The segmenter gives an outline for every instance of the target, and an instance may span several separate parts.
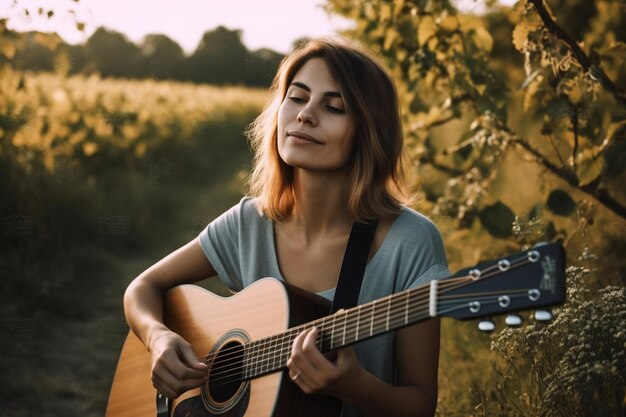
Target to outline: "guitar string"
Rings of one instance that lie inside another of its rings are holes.
[[[256,345],[268,345],[273,344],[273,340],[268,342],[268,339],[276,338],[277,339],[291,338],[291,334],[295,332],[299,333],[304,330],[315,326],[320,327],[322,331],[332,331],[336,325],[337,319],[349,315],[348,310],[348,311],[326,317],[315,321],[291,328],[284,332],[251,342],[246,345],[248,347],[247,351],[254,354],[263,356],[269,349],[264,346],[260,349],[255,350]],[[361,315],[365,315],[365,317],[371,317],[379,306],[385,303],[385,299],[389,298],[389,296],[379,299],[375,305],[369,303],[361,306]],[[415,292],[415,296],[420,295],[420,293],[428,293],[429,289],[420,288]],[[332,327],[328,329],[329,324],[324,323],[325,319],[327,321],[333,321]],[[221,352],[237,349],[235,347],[221,350]],[[222,359],[229,355],[224,355],[219,358]],[[411,295],[414,293],[405,292],[405,294],[409,293]],[[320,320],[323,324],[319,325]],[[236,354],[240,352],[232,352]],[[207,355],[208,357],[213,355]]]
[[[451,286],[456,285],[456,281],[460,281],[460,285],[465,285],[475,280],[469,275],[459,277],[450,279],[444,279],[440,281],[439,288],[447,288]],[[286,332],[284,331],[278,334],[268,336],[262,339],[250,342],[246,346],[250,350],[254,349],[255,345],[266,345],[270,339],[275,338]],[[396,297],[400,298],[405,297],[410,290],[398,293],[376,300],[377,305],[384,304],[386,299]],[[488,274],[489,270],[493,269],[498,274],[501,272],[496,270],[498,264],[494,264],[481,271],[481,279],[488,278],[496,274]],[[226,349],[197,358],[200,360],[211,360],[219,354],[222,354],[230,349],[238,349],[238,347],[231,347],[233,348]],[[416,295],[422,293],[429,293],[430,290],[428,286],[416,288]],[[527,257],[522,257],[519,259],[512,262],[511,267],[517,267],[519,262],[527,260]],[[302,330],[306,329],[306,324],[292,328],[287,331],[302,328]],[[373,304],[370,303],[360,306],[364,308],[374,308]],[[264,348],[254,353],[264,355]],[[453,290],[461,287],[457,285],[450,290]],[[356,307],[346,311],[356,310]],[[335,315],[326,317],[326,318],[335,317]],[[319,319],[313,322],[313,326]],[[340,313],[341,316],[347,313]],[[466,281],[469,277],[470,281]]]
[[[407,314],[406,309],[402,308],[401,310],[396,309],[391,313],[389,319],[380,320],[374,325],[376,334],[386,331],[390,327],[396,328],[406,325],[414,319],[416,314],[418,315],[416,319],[426,318],[429,314],[421,315],[425,310],[416,310],[414,307],[414,312]],[[265,358],[257,362],[252,372],[250,372],[250,377],[254,377],[274,370],[278,368],[283,367],[289,355],[291,347],[291,341],[285,346],[285,344],[277,356],[275,351],[272,358]],[[500,300],[494,300],[491,296],[494,292],[485,292],[483,296],[481,293],[471,294],[468,296],[477,295],[477,297],[466,298],[459,304],[458,298],[440,303],[442,307],[452,304],[452,308],[439,310],[441,314],[467,307],[466,301],[481,299],[487,297],[489,301],[483,304],[490,304],[498,302]],[[359,341],[359,334],[356,333],[354,328],[346,331],[349,342],[341,346],[355,343]],[[527,293],[525,289],[512,292],[509,292],[511,298],[525,297]],[[321,350],[328,340],[323,333],[317,343]],[[212,375],[214,382],[219,376],[229,373],[226,371],[216,373],[215,371]],[[333,348],[332,337],[330,343],[331,351]],[[365,338],[371,337],[372,333],[365,335]],[[439,298],[445,300],[445,295]],[[382,321],[390,323],[383,325]],[[411,317],[410,321],[407,317]]]
[[[277,358],[275,348],[282,344],[279,363],[284,361],[283,357],[285,352],[285,347],[284,343],[286,338],[290,344],[286,347],[287,353],[291,347],[292,341],[294,337],[293,333],[300,329],[296,328],[293,328],[288,331],[280,334],[267,337],[264,339],[260,339],[266,343],[259,343],[260,345],[264,345],[260,352],[255,352],[257,357],[260,355],[260,360],[257,361],[256,365],[260,365],[260,373],[267,372],[271,370],[275,370],[275,363]],[[386,330],[389,328],[389,324],[393,321],[394,323],[392,327],[395,327],[396,318],[400,316],[405,316],[404,322],[400,321],[400,325],[406,324],[406,319],[408,314],[407,309],[407,305],[394,305],[392,309],[390,306],[394,298],[406,298],[410,308],[410,298],[412,294],[410,291],[389,296],[377,301],[379,305],[384,305],[385,301],[387,297],[388,311],[389,312],[381,317],[372,317],[372,323],[369,325],[371,330],[374,326],[381,330]],[[352,309],[353,311],[348,310],[337,317],[333,316],[333,324],[331,328],[330,344],[331,350],[333,347],[333,340],[332,335],[336,327],[337,318],[344,320],[338,324],[343,327],[344,341],[347,334],[351,335],[354,334],[356,338],[354,342],[358,341],[358,333],[354,332],[354,321],[351,321],[350,313],[354,314],[356,309]],[[245,353],[242,345],[233,348],[238,350],[232,353],[238,356],[234,358],[237,362],[237,368],[241,368],[239,362],[243,362]],[[475,280],[470,277],[468,281],[466,277],[461,277],[461,279],[455,279],[455,281],[461,281],[461,285],[463,286],[468,284]],[[325,342],[323,328],[318,343],[321,349],[324,345],[324,340]],[[265,354],[264,350],[268,350],[270,348],[274,354],[273,358],[268,357],[264,358]],[[371,312],[364,317],[367,317],[377,314],[375,312],[376,305],[375,303],[371,305]],[[215,379],[215,376],[227,373],[229,371],[223,371],[217,373],[213,372],[212,374],[214,382],[222,378]],[[444,300],[447,298],[454,298],[459,297],[459,295],[437,297],[440,300]],[[387,323],[385,327],[380,327],[380,323],[373,324],[376,320],[380,321],[381,320]],[[225,365],[216,368],[213,370],[228,368],[228,361]],[[497,264],[483,270],[484,271],[497,268]],[[511,265],[511,267],[518,267],[520,262],[513,261],[515,265]],[[473,294],[464,294],[465,297],[475,295],[477,296],[481,293],[477,293]],[[481,297],[488,297],[491,293],[485,292]],[[481,274],[482,279],[489,277],[487,275]],[[421,288],[421,293],[427,292],[425,288]],[[462,300],[456,299],[451,302],[459,302]],[[466,307],[466,304],[462,304],[460,308]],[[420,308],[417,306],[413,306],[413,309]],[[360,315],[363,311],[356,311]],[[418,317],[418,319],[424,318],[428,316]],[[446,287],[450,287],[455,285],[446,285]],[[259,366],[255,366],[257,372],[258,370]],[[308,328],[313,327],[309,323]],[[452,310],[444,310],[447,311],[451,311],[457,308],[453,308]],[[449,288],[442,288],[446,289],[450,292]],[[358,332],[358,323],[356,323]],[[526,260],[526,258],[522,258],[522,260]],[[460,285],[456,285],[457,289]],[[311,324],[315,325],[315,321]],[[451,281],[450,279],[445,281]],[[224,362],[222,359],[222,365]],[[269,368],[274,367],[274,369]]]
[[[490,293],[487,292],[483,293],[475,293],[476,297],[469,297],[459,303],[458,299],[451,300],[442,302],[443,307],[452,304],[453,308],[441,309],[438,313],[443,314],[467,307],[466,301],[487,298],[487,302],[482,303],[486,305],[496,303],[500,301],[492,298],[493,291]],[[405,311],[401,310],[396,310],[390,316],[390,327],[400,327],[407,324],[407,315]],[[289,344],[280,351],[278,355],[274,354],[274,359],[272,363],[276,362],[275,358],[280,358],[279,362],[284,362],[289,355],[291,345]],[[262,374],[272,371],[282,366],[271,366],[268,358],[268,364],[261,364],[260,372],[257,374]],[[518,290],[509,293],[511,298],[518,298],[526,296],[528,290]],[[224,378],[222,375],[229,376],[228,372],[221,372],[217,373],[212,373],[213,381],[214,382]],[[358,334],[354,333],[350,333],[349,342],[344,345],[352,344],[359,341]],[[421,315],[425,312],[421,310],[409,315],[413,317],[418,314],[417,320],[430,316],[429,314]],[[388,326],[380,324],[375,325],[376,329],[375,333],[386,330]],[[317,345],[321,348],[324,342],[318,341]],[[366,335],[365,338],[371,337],[371,335]],[[331,342],[331,350],[332,348],[332,340]]]
[[[324,321],[324,319],[329,321],[333,318],[340,315],[342,316],[347,313],[343,312],[342,313],[336,314],[320,319],[315,320],[315,321],[291,328],[278,334],[273,335],[265,337],[265,338],[250,342],[245,344],[253,349],[256,345],[266,344],[266,340],[270,339],[276,336],[280,336],[285,333],[290,333],[294,330],[305,330],[305,329],[313,326],[320,321]],[[362,310],[373,310],[375,307],[375,305],[369,303],[362,306]],[[212,359],[216,354],[211,354],[199,358],[200,360],[205,359]],[[419,288],[419,293],[425,293],[429,292],[429,288]],[[222,352],[229,350],[233,350],[234,348],[223,349]],[[382,304],[383,301],[377,300],[377,304]]]
[[[329,320],[333,317],[346,314],[349,311],[356,310],[358,306],[345,312],[339,313],[298,326],[289,329],[280,333],[268,336],[264,338],[249,342],[245,345],[249,348],[254,348],[254,345],[266,344],[268,340],[274,337],[279,336],[284,333],[289,333],[293,330],[298,329],[302,331],[310,327],[315,326],[316,323],[325,319]],[[440,288],[444,287],[446,288],[456,284],[456,281],[465,281],[472,278],[469,275],[465,276],[442,280],[440,284]],[[393,294],[377,300],[375,304],[373,302],[362,305],[360,308],[369,310],[373,309],[377,305],[383,304],[387,298],[398,296],[400,294]],[[237,347],[231,347],[218,352],[214,352],[204,356],[198,357],[199,360],[205,360],[209,361],[214,359],[219,354],[231,350],[237,349]],[[430,292],[430,287],[427,285],[422,287],[418,287],[414,289],[416,295],[426,294]],[[402,296],[406,296],[405,294],[410,292],[411,290],[402,292]]]
[[[285,343],[285,339],[290,340],[290,344],[301,331],[314,326],[317,321],[292,328],[280,334],[276,341],[280,340],[281,347]],[[336,320],[338,315],[328,316],[327,321],[334,321],[332,325],[330,323],[326,324],[324,323],[320,326],[322,331],[322,339],[326,337],[324,333],[330,332],[334,329],[332,326],[336,326]],[[374,316],[376,305],[364,305],[361,311],[365,310],[367,312],[361,314],[365,317],[370,317]],[[248,348],[247,351],[251,354],[262,357],[269,350],[264,347],[262,349],[256,350],[254,348]],[[347,313],[339,313],[342,317]],[[326,327],[330,325],[331,327]]]
[[[257,359],[245,365],[250,368],[259,369],[263,372],[280,367],[276,365],[277,359],[280,365],[284,360],[283,355],[289,352],[294,338],[298,334],[301,327],[305,329],[315,326],[317,321],[293,328],[288,331],[267,337],[256,342],[263,347],[255,351],[252,346],[242,349],[242,345],[237,346],[229,349],[237,350],[227,355],[220,355],[220,362],[221,366],[214,367],[212,375],[218,375],[224,372],[214,372],[224,368],[232,367],[232,362],[236,362],[237,367],[242,366],[238,363],[243,362],[243,358],[246,353],[250,356],[256,357]],[[412,294],[409,290],[405,292],[394,294],[376,301],[380,305],[384,305],[386,298],[388,307],[386,314],[381,311],[375,312],[376,304],[363,305],[361,310],[366,309],[365,317],[371,317],[370,323],[370,329],[376,327],[378,333],[381,319],[387,323],[391,321],[394,314],[396,314],[398,309],[401,314],[407,315],[407,308],[412,309],[421,308],[420,304],[423,304],[421,299],[419,304],[411,306],[406,303],[403,305],[394,305],[390,307],[395,298],[405,298],[409,301]],[[336,328],[343,326],[344,341],[347,334],[350,338],[355,334],[357,342],[359,340],[358,335],[355,330],[355,324],[354,317],[352,317],[355,313],[359,315],[364,314],[357,307],[335,316],[327,316],[333,318],[333,323],[330,329],[329,329],[324,328],[325,324],[322,319],[322,324],[320,330],[320,339],[318,343],[322,349],[330,340],[330,351],[334,348],[333,335]],[[464,280],[459,285],[466,285],[475,280],[470,277],[468,282],[467,277],[460,277]],[[414,289],[423,291],[415,291],[416,296],[427,291],[429,289],[419,288]],[[519,260],[515,261],[512,267],[517,267],[521,261],[527,260],[522,258]],[[276,350],[280,345],[280,358],[276,354]],[[444,289],[451,290],[452,285],[446,285]],[[225,360],[229,356],[233,356],[231,362]],[[446,300],[445,295],[437,299]],[[488,278],[488,275],[482,273],[483,278]],[[356,325],[357,331],[360,324],[356,321]],[[470,296],[475,294],[464,294],[461,296]],[[367,320],[356,318],[360,321],[367,322]],[[383,329],[388,330],[388,324]],[[223,353],[228,349],[217,352]],[[487,296],[492,293],[483,293]],[[458,282],[462,279],[454,279]],[[285,341],[289,343],[285,347]],[[331,336],[327,335],[330,330]],[[458,295],[450,297],[460,297]],[[376,313],[377,317],[372,317]],[[455,288],[460,287],[457,284]],[[336,325],[339,320],[339,326]],[[485,271],[491,268],[486,268]],[[460,303],[460,300],[455,301]]]
[[[449,286],[453,284],[457,281],[461,281],[461,283],[465,283],[468,278],[474,280],[470,275],[467,275],[454,278],[445,278],[440,281],[440,288],[444,286]],[[498,274],[505,271],[498,271],[499,268],[497,262],[480,271],[480,279],[488,278],[494,275],[494,274],[487,275],[492,269]],[[519,262],[527,263],[528,259],[528,256],[521,256],[520,258],[512,261],[511,264],[511,268],[519,266]],[[276,335],[272,335],[264,338],[265,339],[260,339],[254,342],[262,342]],[[403,296],[406,291],[390,295],[391,296]],[[198,360],[208,359],[211,355],[210,353],[209,355],[199,357]],[[429,288],[427,284],[423,289],[425,292],[429,292]],[[376,301],[384,300],[386,297]],[[213,355],[217,355],[217,353],[213,353]]]
[[[272,354],[266,353],[267,347],[263,348],[260,352],[249,352],[256,354],[247,356],[256,356],[256,360],[246,363],[244,374],[250,369],[251,377],[272,371],[283,366],[290,353],[292,342],[300,329],[291,329],[291,331],[270,337],[263,345],[267,346],[272,350]],[[386,315],[381,311],[376,314],[374,303],[364,317],[371,317],[370,324],[370,335],[364,335],[368,337],[372,335],[372,329],[376,326],[376,332],[388,330],[392,321],[396,321],[395,317],[399,314],[405,317],[404,322],[400,322],[400,325],[408,323],[408,310],[420,308],[422,303],[411,306],[410,299],[412,293],[408,292],[388,296],[388,306]],[[330,351],[334,348],[334,329],[343,325],[343,341],[341,345],[345,345],[346,336],[349,340],[355,339],[353,343],[359,340],[358,328],[359,324],[358,320],[368,322],[359,318],[363,311],[356,311],[357,315],[356,330],[353,318],[355,311],[349,311],[338,316],[328,316],[333,318],[330,337],[322,322],[320,333],[320,338],[317,343],[321,350],[330,342]],[[227,361],[222,358],[220,362],[221,366],[213,367],[212,376],[214,380],[218,376],[230,372],[234,366],[238,371],[246,358],[243,350],[240,345],[237,352],[233,352],[230,356],[237,355]],[[461,307],[465,307],[464,300],[470,300],[469,298],[459,299],[459,295],[437,297],[441,304],[449,304],[448,297],[455,303],[463,302]],[[489,296],[495,292],[484,292],[482,296],[478,293],[463,294],[464,297],[471,297],[475,301]],[[407,298],[403,305],[395,304],[391,307],[392,298]],[[382,320],[387,324],[383,328],[381,325]],[[384,299],[378,300],[381,304],[385,304]],[[225,368],[225,371],[215,372]],[[285,338],[288,343],[285,347]],[[390,327],[395,327],[395,323]],[[280,350],[276,350],[280,345]]]
[[[257,374],[250,377],[245,377],[245,373],[240,370],[233,372],[224,374],[216,379],[215,377],[211,380],[211,384],[219,385],[223,385],[236,382],[241,382],[246,379],[251,379],[267,373],[271,373],[273,371],[269,369],[265,371],[262,371]],[[441,311],[446,313],[463,308],[466,308],[466,305],[456,305],[456,306],[446,310]],[[429,317],[429,314],[422,312],[423,314],[417,318],[421,319]],[[490,304],[497,303],[496,299],[484,304]],[[521,297],[524,295],[521,294],[515,297]],[[400,320],[400,324],[404,323]]]
[[[281,350],[282,353],[285,348],[285,341],[288,340],[288,348],[290,348],[293,340],[302,330],[313,327],[318,320],[317,321],[292,328],[285,332],[279,335]],[[332,321],[332,324],[327,324],[324,323],[320,326],[321,330],[320,340],[325,340],[329,337],[328,333],[333,331],[337,327],[337,317],[344,317],[350,313],[340,313],[332,316],[328,316],[327,321]],[[378,305],[370,304],[362,305],[362,311],[364,310],[367,312],[360,314],[365,317],[370,317],[374,320],[381,319],[374,315]],[[256,362],[260,362],[271,359],[263,357],[269,349],[264,348],[259,351],[254,351],[254,349],[248,349],[249,352],[256,356],[262,357]],[[415,305],[411,308],[418,308],[420,305]],[[381,301],[376,304],[382,304],[385,302]],[[427,291],[419,291],[423,293]],[[379,313],[383,313],[381,309]],[[222,368],[215,368],[216,370]]]
[[[227,380],[223,383],[233,382],[233,379],[227,379],[235,375],[239,376],[246,373],[241,371],[240,366],[235,373],[229,372],[216,373],[212,374],[212,382]],[[396,326],[400,327],[407,323],[405,313],[401,311],[396,311],[389,322],[395,327]],[[261,363],[261,368],[256,370],[254,374],[249,377],[255,377],[272,371],[283,366],[271,367],[269,362],[266,364]],[[441,314],[448,313],[463,308],[467,308],[467,304],[460,304],[457,302],[453,302],[453,307],[446,309],[445,308],[440,311]],[[430,315],[423,310],[422,310],[411,313],[412,319],[417,314],[416,320],[426,318]],[[525,291],[518,291],[518,294],[511,294],[511,298],[525,297]],[[496,303],[500,301],[491,298],[487,302],[483,303],[486,305]],[[379,326],[375,333],[386,330],[386,326]],[[281,354],[281,361],[285,361],[288,356],[288,351],[287,355]],[[349,344],[356,343],[359,338],[351,339]],[[446,305],[451,303],[447,302]]]

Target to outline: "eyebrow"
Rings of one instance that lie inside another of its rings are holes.
[[[308,92],[312,92],[311,91],[310,87],[303,83],[295,81],[296,82],[292,82],[290,86],[295,86],[300,88]],[[329,91],[324,93],[325,98],[326,97],[333,97],[342,98],[341,94],[339,92],[333,91]]]

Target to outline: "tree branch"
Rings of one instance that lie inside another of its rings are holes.
[[[599,189],[591,184],[580,185],[577,175],[572,171],[565,167],[558,167],[548,160],[543,154],[533,147],[526,141],[522,139],[517,139],[512,142],[521,146],[536,158],[540,164],[547,168],[552,173],[565,181],[571,186],[591,196],[614,213],[620,217],[626,219],[626,207],[609,194],[606,189]]]
[[[601,85],[612,94],[615,99],[623,105],[626,105],[626,97],[625,93],[619,90],[608,76],[600,67],[593,64],[591,60],[574,39],[562,28],[554,21],[546,8],[543,0],[527,0],[533,4],[546,28],[567,44],[577,60],[586,72],[590,72],[591,77],[598,79]]]

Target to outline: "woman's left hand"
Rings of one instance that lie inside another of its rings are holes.
[[[297,336],[293,343],[291,356],[287,362],[290,377],[306,394],[319,394],[332,395],[341,399],[349,394],[349,389],[353,387],[363,369],[358,362],[355,352],[351,347],[339,349],[334,362],[326,358],[317,348],[316,343],[319,333],[318,329],[314,327],[303,331]]]

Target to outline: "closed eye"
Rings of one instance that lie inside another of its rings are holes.
[[[327,108],[330,112],[339,114],[343,114],[346,112],[343,109],[331,106],[326,106]]]

